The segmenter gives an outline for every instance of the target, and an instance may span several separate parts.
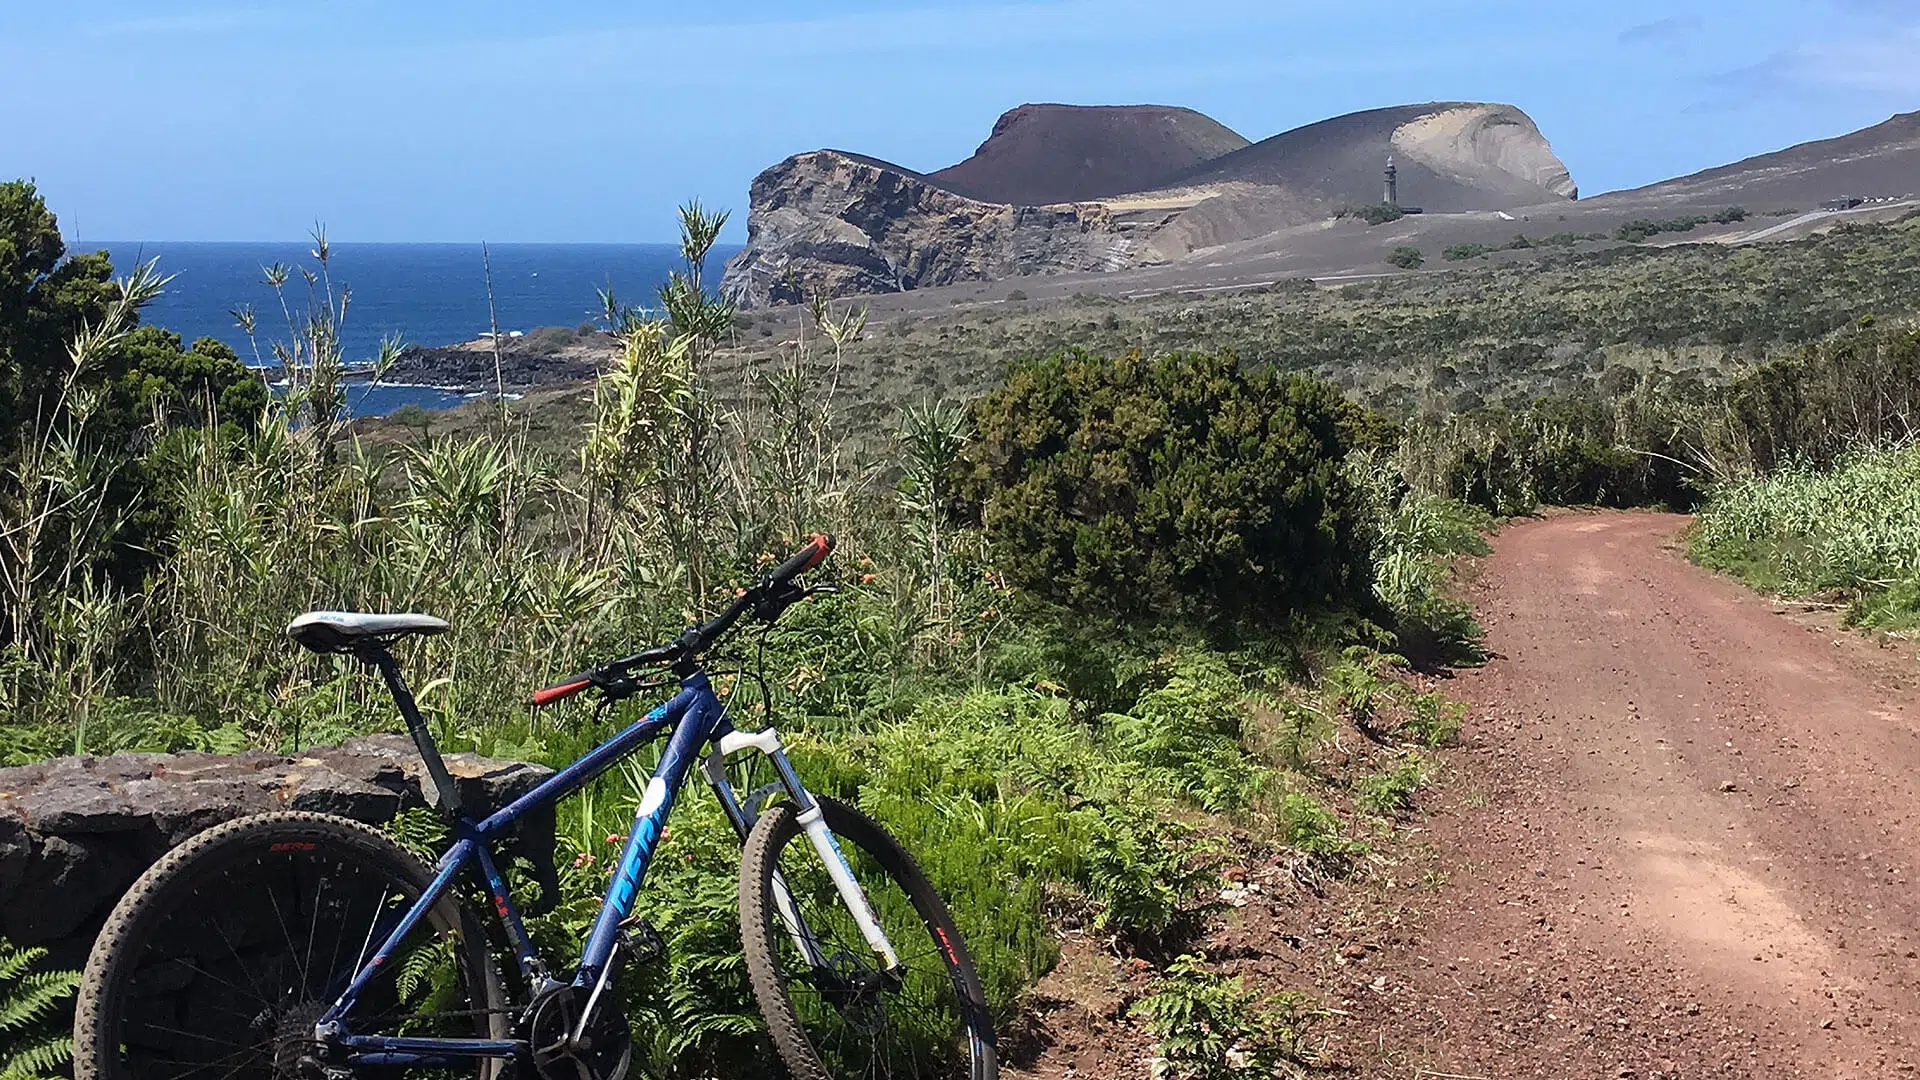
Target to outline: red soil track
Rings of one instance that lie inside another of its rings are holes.
[[[1347,1053],[1365,1075],[1505,1077],[1893,1077],[1914,1075],[1920,1052],[1920,670],[1909,647],[1891,648],[1788,609],[1688,564],[1675,548],[1685,518],[1650,513],[1554,516],[1505,529],[1471,589],[1496,659],[1451,681],[1449,693],[1474,705],[1465,748],[1451,757],[1462,806],[1433,818],[1431,839],[1450,880],[1412,920],[1412,944],[1380,955],[1374,992],[1359,995],[1347,1028],[1382,1034],[1376,1054]]]

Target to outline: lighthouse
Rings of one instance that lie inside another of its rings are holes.
[[[1388,207],[1399,208],[1397,189],[1397,168],[1390,153],[1387,162],[1385,172],[1384,197],[1383,201]]]

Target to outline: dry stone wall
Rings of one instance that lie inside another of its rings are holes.
[[[199,831],[243,815],[278,810],[302,810],[335,814],[378,825],[422,804],[420,760],[410,740],[400,735],[375,735],[289,757],[260,752],[231,755],[196,753],[68,757],[0,771],[0,935],[18,945],[48,946],[57,965],[80,966],[95,935],[121,894],[166,851]],[[538,785],[551,771],[535,765],[454,753],[446,758],[467,807],[497,807]],[[535,859],[551,855],[554,824],[550,810],[521,823],[516,850]]]

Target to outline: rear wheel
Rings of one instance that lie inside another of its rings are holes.
[[[865,941],[789,803],[762,812],[745,845],[740,881],[742,936],[749,978],[779,1054],[796,1080],[832,1080],[843,1077],[889,1077],[993,1079],[997,1074],[992,1024],[971,958],[948,910],[915,862],[881,826],[850,806],[819,797],[825,820],[902,965],[889,973]],[[813,940],[812,950],[804,949],[781,914],[780,891],[783,885]]]
[[[234,821],[194,837],[152,867],[117,905],[92,949],[76,1004],[74,1062],[76,1080],[231,1080],[238,1077],[292,1079],[314,1060],[313,1027],[432,880],[427,867],[384,834],[355,822],[319,814],[274,813]],[[451,896],[432,908],[363,991],[349,1022],[357,1033],[446,1037],[506,1037],[505,996],[480,929]],[[500,1073],[500,1062],[476,1061],[464,1074],[490,1078]]]

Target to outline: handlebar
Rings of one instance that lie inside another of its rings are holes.
[[[634,672],[642,668],[690,662],[708,649],[731,629],[742,615],[753,612],[764,621],[772,622],[788,607],[806,596],[806,590],[793,586],[793,579],[824,562],[836,544],[831,534],[816,534],[801,548],[753,586],[740,591],[726,609],[706,623],[688,628],[675,642],[650,647],[638,653],[586,670],[561,682],[534,691],[531,704],[537,708],[569,698],[595,685],[612,694],[631,692]]]

